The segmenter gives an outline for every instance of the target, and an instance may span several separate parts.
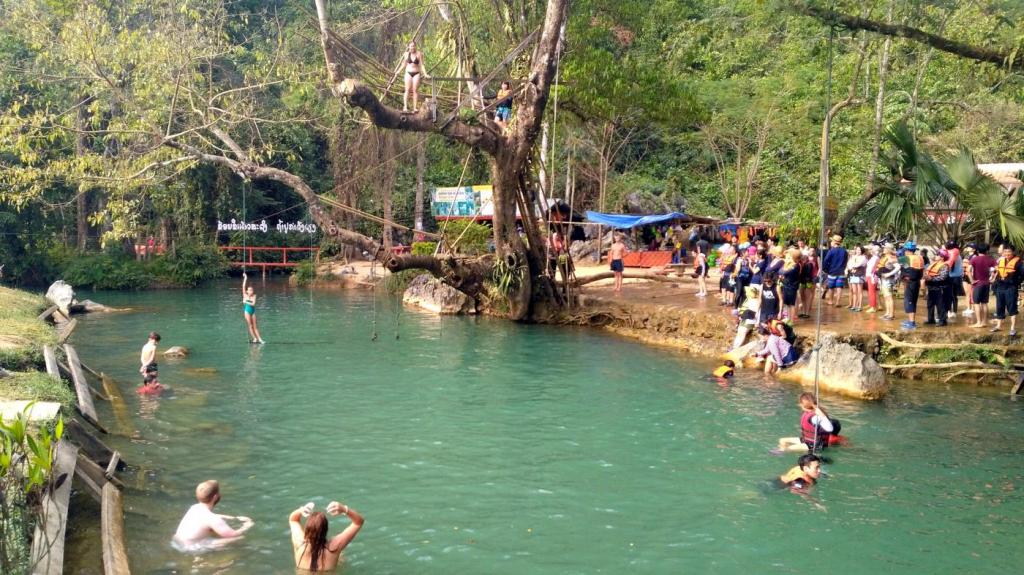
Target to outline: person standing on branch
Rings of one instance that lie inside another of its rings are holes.
[[[508,81],[503,81],[497,95],[497,101],[494,120],[501,128],[503,132],[507,130],[508,124],[510,120],[512,108],[512,90]]]
[[[256,295],[252,287],[247,285],[247,274],[243,271],[242,278],[243,276],[242,288],[244,317],[249,333],[250,343],[265,343],[262,339],[258,330],[256,319]]]
[[[419,89],[422,79],[426,77],[425,68],[425,63],[423,55],[418,49],[415,41],[410,41],[404,58],[405,68],[404,82],[403,111],[409,112],[408,103],[411,94],[413,102],[412,112],[418,112]]]
[[[1008,244],[1003,246],[1002,256],[998,261],[992,276],[992,280],[996,297],[996,306],[995,325],[990,332],[996,332],[1001,330],[1003,320],[1008,316],[1010,320],[1010,336],[1016,336],[1016,318],[1018,311],[1018,296],[1019,286],[1024,276],[1022,269],[1020,257],[1016,255],[1014,247]]]

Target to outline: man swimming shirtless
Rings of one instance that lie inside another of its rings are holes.
[[[141,365],[139,372],[145,377],[150,374],[156,374],[158,371],[158,366],[156,360],[157,345],[161,338],[159,334],[155,331],[150,333],[147,342],[142,349],[140,357]]]
[[[196,498],[199,502],[191,506],[179,524],[173,540],[176,546],[183,550],[189,550],[205,544],[209,547],[218,547],[237,540],[254,525],[253,519],[243,516],[232,517],[214,513],[213,509],[220,500],[219,483],[215,480],[207,480],[196,486]],[[227,525],[227,519],[238,519],[242,525],[236,530]]]
[[[613,235],[613,243],[610,248],[609,252],[610,268],[614,273],[615,280],[614,291],[617,294],[621,293],[624,266],[623,261],[624,256],[629,250],[623,242],[621,233],[615,232]]]

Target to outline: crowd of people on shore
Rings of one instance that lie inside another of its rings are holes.
[[[1005,244],[998,247],[994,258],[987,243],[971,243],[962,247],[954,240],[932,249],[920,247],[913,240],[902,243],[880,242],[846,247],[841,236],[835,235],[819,251],[799,239],[784,247],[770,239],[740,244],[726,243],[717,248],[714,261],[718,271],[718,298],[722,306],[733,307],[737,316],[757,326],[779,319],[790,325],[810,317],[815,308],[815,297],[820,297],[826,306],[846,309],[852,313],[881,314],[882,321],[896,320],[896,300],[901,296],[906,319],[900,324],[903,329],[917,329],[918,308],[923,294],[926,308],[926,325],[944,326],[959,316],[973,320],[968,326],[999,332],[1004,321],[1009,320],[1009,336],[1016,336],[1017,299],[1024,274],[1020,258],[1012,245]],[[697,245],[693,261],[693,275],[698,281],[697,297],[706,297],[711,254],[706,247]],[[989,304],[994,294],[996,310],[990,319]],[[961,309],[960,298],[965,298],[969,304]]]

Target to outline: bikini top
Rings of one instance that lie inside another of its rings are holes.
[[[413,57],[412,53],[408,53],[407,59],[407,63],[412,64],[418,65],[420,63],[420,59],[417,57]]]

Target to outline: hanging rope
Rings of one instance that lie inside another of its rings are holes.
[[[821,297],[815,297],[816,303],[816,320],[815,341],[813,352],[815,365],[814,378],[814,392],[816,404],[820,407],[820,398],[819,394],[821,334],[822,316],[823,306]],[[827,65],[827,84],[825,108],[825,116],[826,118],[832,104],[833,62],[833,50],[835,31],[835,27],[830,25],[828,42]],[[819,249],[825,244],[825,232],[826,202],[828,191],[827,186],[823,185],[819,194],[819,227],[818,242],[815,250]],[[811,453],[818,451],[818,433],[819,426],[815,426],[814,439],[811,449]],[[822,165],[823,170],[828,169],[827,159]],[[825,137],[831,137],[828,133]]]
[[[248,261],[247,238],[247,215],[246,198],[248,194],[247,192],[251,187],[251,182],[248,178],[243,181],[242,206],[243,211],[242,215],[243,227],[243,274],[246,274],[246,262]]]

